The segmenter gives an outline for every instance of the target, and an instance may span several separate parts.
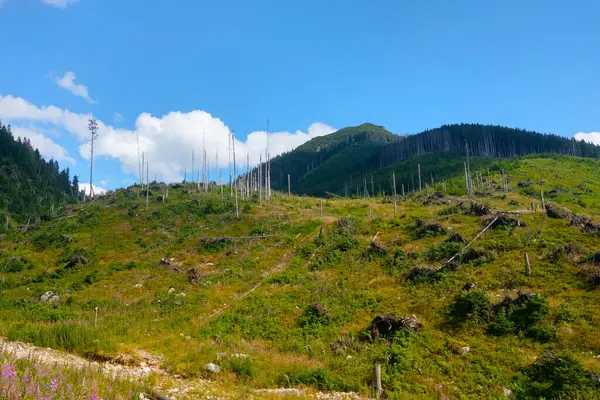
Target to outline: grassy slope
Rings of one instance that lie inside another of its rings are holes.
[[[430,398],[444,394],[454,398],[497,398],[505,386],[516,391],[518,372],[546,350],[573,353],[588,369],[600,371],[596,354],[600,353],[600,338],[597,334],[600,308],[598,289],[592,290],[580,274],[581,264],[567,260],[553,262],[547,257],[555,248],[572,243],[584,256],[600,249],[600,237],[539,213],[521,216],[527,227],[490,231],[476,242],[475,248],[492,250],[496,255],[490,262],[465,264],[436,284],[412,284],[403,279],[411,266],[439,266],[426,252],[446,237],[415,238],[412,226],[416,218],[437,219],[446,205],[424,207],[418,198],[408,198],[398,204],[399,217],[393,218],[393,205],[386,199],[325,201],[323,218],[319,218],[318,199],[276,196],[270,205],[247,204],[240,220],[235,220],[231,204],[221,205],[217,193],[197,194],[191,188],[171,190],[168,204],[151,201],[149,211],[130,209],[139,202],[131,192],[121,192],[111,200],[78,212],[78,216],[44,224],[41,230],[25,234],[12,231],[0,241],[0,325],[3,335],[85,354],[131,352],[136,348],[164,355],[166,368],[189,377],[204,375],[202,364],[217,361],[226,371],[217,378],[229,387],[270,387],[307,384],[323,390],[355,390],[367,394],[372,364],[383,361],[384,385],[392,398]],[[582,214],[595,215],[600,211],[600,165],[598,161],[552,157],[501,161],[501,166],[509,172],[511,191],[506,198],[499,194],[482,199],[496,209],[524,209],[543,188],[547,194],[558,187],[554,201]],[[497,338],[486,335],[484,328],[470,323],[458,329],[448,324],[445,314],[465,282],[475,282],[494,301],[518,290],[540,292],[549,299],[550,315],[545,319],[558,330],[558,339],[545,344],[512,334]],[[387,342],[364,340],[372,318],[388,311],[402,317],[416,314],[426,327],[419,334],[406,336],[391,346]],[[440,222],[470,239],[483,227],[480,216],[455,215]],[[198,245],[199,236],[237,236],[250,234],[275,234],[273,238],[239,242],[220,248]],[[61,255],[83,247],[91,261],[87,266],[64,270]],[[334,235],[337,218],[350,216],[355,224],[354,240]],[[364,255],[375,232],[390,254],[370,259]],[[56,290],[61,297],[59,308],[48,307],[34,301],[47,290]],[[325,320],[306,320],[309,305],[318,301],[329,311]],[[22,271],[8,272],[4,266],[9,256],[20,256],[29,262]],[[265,279],[264,275],[290,250],[293,256],[284,269]],[[190,285],[184,272],[193,266],[207,276],[200,284]],[[216,360],[219,352],[250,354],[251,361]],[[354,342],[342,351],[333,351],[329,345],[344,336],[354,338]],[[447,190],[459,194],[463,180],[461,176],[447,179]],[[391,254],[401,247],[407,255],[407,261],[393,266]],[[181,273],[159,265],[162,257],[174,257]],[[523,252],[528,251],[533,270],[532,278],[524,276]],[[464,345],[472,349],[468,355],[456,354],[456,347]],[[256,283],[266,282],[244,298],[236,300]],[[219,316],[207,317],[225,303],[229,305]],[[93,327],[93,309],[99,307],[98,328]],[[530,179],[533,185],[519,190],[517,183]],[[555,323],[564,312],[570,315],[568,322]],[[320,227],[324,226],[325,238],[315,238]],[[70,234],[71,244],[64,244],[62,234]],[[490,179],[501,180],[492,167]],[[520,203],[509,207],[509,199]]]

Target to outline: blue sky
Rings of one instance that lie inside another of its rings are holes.
[[[600,141],[600,94],[600,49],[597,22],[600,18],[599,1],[510,0],[501,2],[471,1],[277,1],[27,0],[0,0],[0,50],[0,119],[13,125],[15,132],[32,138],[47,153],[85,178],[88,168],[85,122],[91,114],[102,121],[95,184],[112,189],[137,179],[137,134],[152,169],[161,179],[174,180],[191,168],[191,149],[199,155],[205,142],[213,167],[218,147],[221,167],[226,168],[227,132],[236,131],[236,153],[244,160],[247,153],[255,163],[265,144],[266,118],[270,121],[272,155],[290,149],[315,136],[368,121],[381,125],[396,133],[414,133],[448,123],[471,122],[499,124],[570,136],[582,132],[578,137]]]

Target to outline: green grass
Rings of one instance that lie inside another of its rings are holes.
[[[223,368],[218,384],[236,388],[271,388],[283,385],[306,386],[316,390],[351,390],[371,396],[370,382],[373,364],[382,363],[384,387],[389,398],[499,398],[505,388],[524,393],[536,384],[531,371],[533,360],[547,352],[571,353],[585,371],[600,371],[598,325],[600,318],[599,292],[581,271],[594,265],[590,256],[600,249],[600,237],[571,225],[567,220],[549,218],[541,211],[516,217],[522,224],[487,230],[473,245],[471,251],[462,252],[462,244],[444,242],[455,231],[469,242],[487,223],[458,206],[456,196],[464,196],[464,179],[459,173],[428,189],[429,194],[439,191],[445,196],[435,201],[415,194],[399,199],[395,218],[391,199],[331,199],[323,202],[324,218],[319,218],[320,199],[275,194],[272,202],[245,201],[237,220],[230,197],[221,204],[218,191],[198,194],[193,185],[170,189],[167,202],[151,200],[148,211],[134,189],[115,192],[91,206],[82,203],[72,212],[75,217],[41,223],[39,231],[10,231],[0,239],[0,333],[6,337],[86,355],[106,355],[143,350],[164,356],[163,368],[188,378],[209,377],[201,366],[212,361]],[[497,161],[486,164],[474,198],[494,210],[521,210],[540,203],[539,191],[544,190],[546,200],[592,218],[600,212],[600,161],[553,156]],[[399,333],[393,340],[371,340],[370,323],[375,316],[390,312],[399,317],[415,315],[424,325],[418,333]],[[512,308],[499,317],[491,317],[476,292],[493,305],[520,292],[539,293],[545,301],[532,309]],[[422,274],[418,271],[434,271],[458,251],[457,268]],[[39,296],[51,289],[61,297],[55,305],[40,303]],[[424,233],[417,221],[438,223],[444,230]],[[65,268],[73,254],[83,254],[89,263]],[[502,168],[508,177],[510,189],[506,194],[500,187]],[[524,252],[528,252],[533,276],[525,276]],[[202,278],[190,284],[187,271],[193,267]],[[16,267],[3,266],[10,257],[20,257]],[[171,266],[160,265],[161,258],[175,258]],[[475,283],[476,291],[464,292],[465,283]],[[94,327],[94,308],[98,307],[98,322]],[[378,251],[370,242],[377,233]],[[464,297],[460,310],[452,304]],[[463,346],[471,348],[469,354],[460,354]],[[533,323],[522,315],[536,314]],[[155,199],[161,192],[155,189],[149,199]],[[574,252],[556,251],[571,246]],[[448,316],[461,316],[458,324]],[[248,358],[230,357],[243,352]]]

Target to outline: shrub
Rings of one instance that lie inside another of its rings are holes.
[[[476,290],[474,291],[459,294],[456,298],[455,302],[450,306],[449,315],[451,322],[458,324],[468,321],[472,321],[478,324],[485,323],[488,321],[490,315],[489,304],[489,300],[483,291]]]
[[[438,270],[434,268],[424,267],[413,267],[409,272],[406,277],[407,280],[414,283],[431,283],[436,282],[442,279],[443,277],[442,273]]]
[[[568,355],[563,356],[559,356],[549,353],[536,361],[525,373],[522,389],[517,394],[517,398],[543,398],[548,399],[571,398],[585,398],[585,393],[592,393],[599,388],[598,378],[594,379],[593,375],[582,366],[580,362]]]
[[[463,245],[457,242],[445,242],[436,246],[432,246],[427,249],[424,254],[425,258],[429,261],[434,261],[447,260],[456,254],[462,249]]]

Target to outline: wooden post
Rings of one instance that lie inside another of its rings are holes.
[[[531,268],[528,254],[529,253],[525,252],[525,259],[526,275],[527,277],[531,277]]]
[[[292,197],[291,196],[291,188],[290,175],[289,173],[287,177],[288,179],[288,198]]]
[[[98,311],[98,307],[96,305],[95,310],[94,326],[96,329],[97,325]]]
[[[166,191],[166,198],[168,199],[169,192],[169,188],[167,186]]]
[[[373,386],[374,391],[375,389],[376,398],[380,398],[383,392],[381,381],[381,366],[380,364],[376,364],[374,368],[372,384]]]
[[[393,192],[394,198],[397,194],[396,187],[396,183],[395,170],[393,173]]]
[[[320,217],[323,217],[323,200],[320,200]]]
[[[545,210],[545,206],[544,195],[543,190],[541,190],[541,195],[542,209]]]
[[[403,185],[402,183],[402,195],[404,198],[405,194],[404,183]]]
[[[396,217],[397,213],[397,201],[395,197],[394,199],[394,217]]]

